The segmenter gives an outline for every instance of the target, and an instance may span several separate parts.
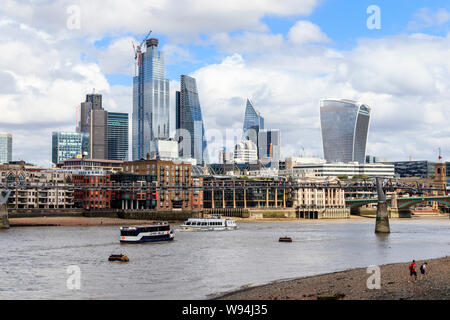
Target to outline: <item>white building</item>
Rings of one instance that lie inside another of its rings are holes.
[[[246,163],[257,162],[258,158],[257,151],[257,146],[250,140],[244,140],[236,144],[234,152],[234,159],[236,163]]]
[[[356,175],[364,175],[370,177],[378,177],[393,178],[395,174],[394,165],[382,164],[364,164],[356,162],[352,162],[348,163],[333,163],[297,164],[291,169],[282,170],[281,175],[297,175],[301,176],[306,174],[311,176],[312,175],[319,177],[328,177],[332,176],[336,177],[341,176],[347,176],[350,178]]]
[[[178,142],[174,140],[157,140],[157,144],[158,152],[160,160],[174,160],[179,158],[178,146]]]

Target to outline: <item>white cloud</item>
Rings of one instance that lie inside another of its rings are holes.
[[[414,15],[414,19],[408,23],[408,29],[413,30],[417,30],[436,26],[440,26],[447,23],[450,19],[450,12],[446,9],[442,8],[435,10],[428,8],[420,8]]]
[[[299,21],[289,30],[288,37],[291,42],[296,44],[301,45],[309,43],[321,43],[330,42],[330,40],[325,33],[321,31],[320,27],[308,21]]]
[[[283,17],[299,15],[308,16],[318,4],[320,0],[281,0],[277,1],[267,0],[250,0],[246,1],[230,0],[221,2],[206,0],[189,1],[167,0],[135,0],[125,3],[121,0],[96,1],[88,0],[61,0],[41,2],[37,5],[26,2],[10,0],[3,0],[0,13],[8,17],[20,20],[33,27],[63,36],[83,35],[87,36],[100,37],[105,34],[123,35],[129,32],[140,34],[145,32],[149,28],[158,33],[171,35],[181,39],[187,35],[210,34],[221,32],[228,32],[243,29],[257,31],[267,30],[267,26],[261,22],[261,18],[267,15]],[[78,5],[81,11],[81,30],[70,30],[66,28],[68,17],[67,8],[73,5]]]

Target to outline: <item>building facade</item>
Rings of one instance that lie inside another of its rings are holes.
[[[279,166],[281,141],[280,136],[280,130],[260,130],[258,134],[258,157],[263,164],[272,168],[278,169]]]
[[[129,124],[128,113],[107,112],[107,128],[108,150],[108,160],[121,160],[123,161],[128,159],[129,131]]]
[[[137,183],[135,192],[122,193],[117,199],[123,200],[120,205],[125,209],[152,209],[158,211],[187,210],[202,209],[194,206],[199,204],[199,196],[192,188],[194,185],[192,175],[192,167],[190,163],[179,161],[147,160],[132,161],[124,162],[124,171],[125,175],[117,175],[118,179],[132,180]],[[136,180],[136,176],[142,178]]]
[[[280,175],[289,175],[306,176],[304,175],[319,177],[333,177],[346,176],[350,178],[357,176],[378,177],[393,178],[395,174],[393,165],[385,164],[368,164],[353,162],[349,163],[341,163],[297,164],[293,166],[293,169],[280,171]]]
[[[176,91],[176,121],[177,139],[179,143],[179,155],[183,158],[193,158],[197,159],[197,164],[201,165],[206,162],[206,142],[204,124],[202,119],[202,115],[196,81],[194,78],[185,75],[181,75],[181,84],[180,91]]]
[[[81,103],[78,114],[77,125],[77,132],[89,134],[90,140],[90,153],[89,157],[95,159],[108,159],[108,120],[107,111],[102,108],[102,94],[87,94],[85,102]]]
[[[12,162],[12,135],[7,133],[0,133],[0,164]]]
[[[253,163],[257,162],[258,158],[257,151],[257,146],[251,141],[253,140],[244,140],[236,144],[234,152],[234,162],[239,163]]]
[[[113,160],[82,158],[71,158],[59,163],[57,167],[68,170],[80,170],[99,171],[103,171],[112,173],[122,171],[124,162],[119,160]]]
[[[82,157],[86,153],[88,158],[90,157],[90,137],[88,133],[64,132],[52,132],[52,161],[54,164],[58,164],[72,158]]]
[[[82,208],[90,210],[101,209],[107,209],[111,208],[111,202],[113,193],[111,189],[111,179],[110,174],[100,170],[99,171],[89,170],[76,170],[72,176],[73,184],[78,187],[74,192],[74,206],[78,208]]]
[[[244,119],[243,130],[243,139],[247,140],[251,140],[257,147],[258,145],[258,137],[259,131],[264,129],[264,119],[261,115],[255,108],[252,101],[249,99],[247,99]]]
[[[365,163],[366,149],[370,120],[371,109],[366,105],[350,100],[337,100],[327,99],[320,102],[320,117],[324,157],[327,162],[342,162],[346,163],[356,161],[360,163]]]
[[[138,48],[137,57],[138,57],[137,74],[133,79],[133,103],[132,126],[132,156],[133,160],[145,159],[147,154],[158,153],[156,141],[160,139],[168,139],[170,130],[169,125],[169,80],[165,79],[164,60],[163,52],[158,50],[158,40],[154,38],[146,40],[146,51],[141,53],[141,48]]]
[[[434,174],[435,170],[435,162],[428,161],[403,161],[389,162],[385,162],[385,164],[389,164],[394,166],[395,173],[401,177],[418,177],[422,178],[427,179]]]
[[[63,170],[55,170],[48,168],[44,168],[31,166],[27,166],[23,163],[16,165],[0,165],[0,183],[9,184],[26,184],[27,188],[12,189],[8,202],[9,207],[15,209],[58,209],[73,208],[74,204],[74,199],[73,190],[66,188],[72,185],[72,174]],[[42,185],[48,185],[44,189]]]

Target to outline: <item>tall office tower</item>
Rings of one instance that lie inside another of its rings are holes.
[[[205,132],[204,127],[196,82],[194,78],[185,75],[181,75],[181,90],[176,92],[176,124],[177,134],[176,138],[179,143],[179,155],[183,158],[195,158],[199,166],[206,162],[205,156],[206,146]]]
[[[90,151],[90,141],[88,133],[62,132],[52,132],[52,163],[57,164],[71,158],[83,157],[84,152],[89,159]]]
[[[247,98],[243,129],[243,139],[247,140],[251,140],[257,147],[258,143],[258,134],[260,130],[264,129],[264,118],[260,114],[255,108],[251,100]]]
[[[108,157],[107,121],[108,121],[107,111],[102,108],[102,98],[101,94],[88,94],[86,97],[86,101],[81,103],[78,116],[77,132],[89,134],[90,139],[90,157],[94,159],[107,159]]]
[[[261,161],[265,165],[278,168],[280,157],[280,147],[281,143],[280,136],[280,130],[276,129],[277,130],[260,130],[258,136],[258,157]]]
[[[138,46],[137,55],[138,62],[137,67],[137,74],[133,79],[133,103],[132,126],[132,156],[133,160],[146,159],[148,152],[153,159],[154,155],[158,156],[158,140],[165,140],[170,138],[169,133],[169,80],[165,79],[164,62],[163,52],[158,50],[158,40],[154,38],[146,40],[146,52],[141,52],[141,48]]]
[[[8,163],[13,160],[12,159],[12,135],[7,133],[0,133],[0,164],[7,163]]]
[[[324,157],[327,162],[354,162],[365,163],[366,144],[368,136],[371,108],[366,105],[350,100],[338,100],[326,99],[321,101],[320,106],[320,112],[322,139],[323,143]]]
[[[120,160],[124,161],[128,159],[129,131],[129,120],[128,113],[123,113],[107,112],[107,124],[108,154],[108,160]]]

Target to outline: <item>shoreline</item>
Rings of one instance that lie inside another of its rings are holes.
[[[147,224],[155,222],[157,220],[128,219],[101,217],[68,216],[23,217],[17,218],[9,216],[9,222],[11,227],[28,227],[51,226],[105,226],[128,225]],[[348,221],[361,220],[374,220],[376,217],[364,216],[350,216],[350,219],[321,219],[317,220],[311,219],[285,218],[260,218],[256,219],[248,218],[233,217],[234,220],[239,223],[264,222],[293,222],[302,223],[315,222],[338,223],[344,223]],[[448,219],[446,216],[416,216],[411,219],[418,220]],[[401,218],[396,218],[396,220]]]
[[[153,220],[139,220],[129,219],[111,218],[89,217],[40,217],[18,218],[9,218],[10,228],[21,227],[25,227],[62,226],[116,226],[127,225],[150,224],[154,222]]]
[[[408,267],[411,261],[380,265],[381,277],[381,288],[371,290],[367,288],[367,279],[372,275],[367,272],[367,268],[357,268],[317,275],[284,280],[277,280],[266,284],[249,287],[243,286],[239,289],[214,296],[211,300],[446,300],[450,299],[450,255],[446,257],[424,260],[416,260],[416,271],[418,275],[418,281],[410,281]],[[425,278],[421,279],[420,265],[426,261],[431,268]]]

